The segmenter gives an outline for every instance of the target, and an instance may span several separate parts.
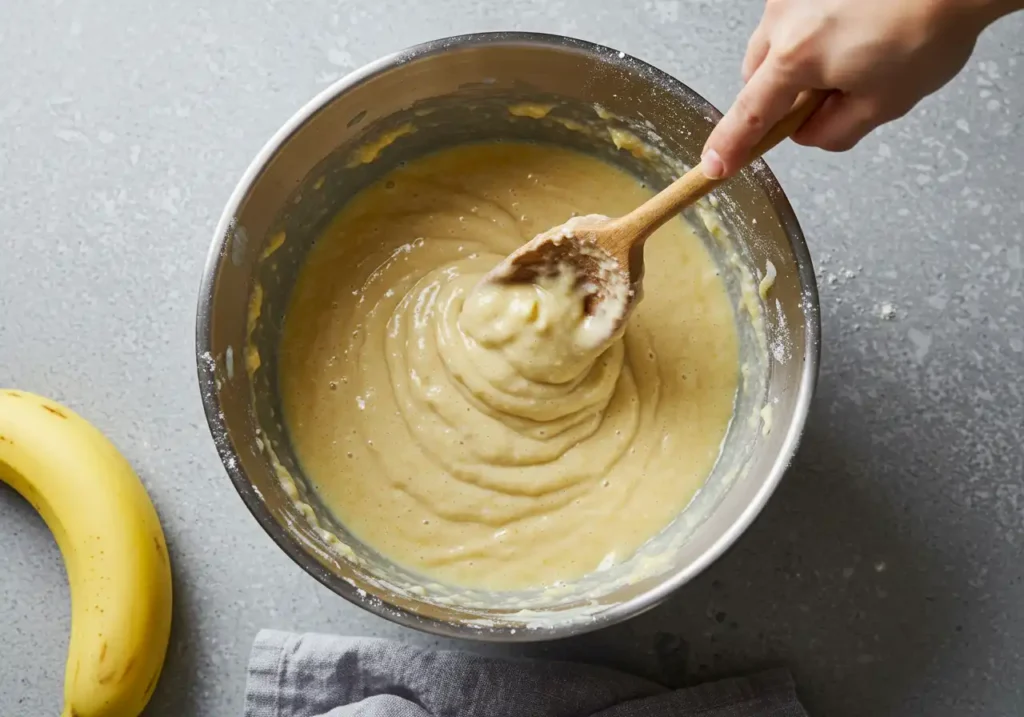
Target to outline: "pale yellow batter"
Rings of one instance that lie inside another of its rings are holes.
[[[607,345],[593,344],[580,298],[569,283],[555,281],[542,286],[478,287],[479,278],[522,242],[578,213],[624,214],[651,196],[632,177],[593,158],[547,146],[508,143],[451,148],[401,167],[355,197],[332,222],[301,272],[285,323],[279,365],[284,414],[299,459],[324,502],[356,536],[392,560],[433,579],[456,585],[500,590],[542,586],[573,579],[626,559],[683,510],[711,471],[731,417],[739,372],[734,314],[724,286],[706,249],[682,222],[672,222],[647,241],[644,299],[631,317],[624,337]]]

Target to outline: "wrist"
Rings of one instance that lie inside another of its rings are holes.
[[[948,11],[962,19],[968,17],[979,25],[979,31],[999,19],[1016,11],[1024,9],[1024,0],[938,0],[941,4],[945,5]]]

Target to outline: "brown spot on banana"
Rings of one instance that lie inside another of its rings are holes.
[[[95,679],[99,685],[105,685],[109,683],[117,677],[115,673],[116,665],[111,665]]]
[[[57,416],[62,419],[67,420],[68,416],[60,410],[56,408],[44,404],[40,407],[52,414]]]

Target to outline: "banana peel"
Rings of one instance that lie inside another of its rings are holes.
[[[137,717],[148,703],[161,673],[169,641],[172,601],[171,572],[166,542],[152,501],[129,463],[103,434],[75,412],[44,397],[21,391],[0,389],[0,478],[32,504],[52,532],[64,559],[70,587],[72,623],[65,680],[65,703],[62,717]]]

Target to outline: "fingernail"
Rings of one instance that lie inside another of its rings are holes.
[[[709,149],[702,155],[701,162],[701,168],[706,177],[713,179],[719,179],[723,177],[725,172],[724,164],[720,156],[717,151],[713,149]]]

